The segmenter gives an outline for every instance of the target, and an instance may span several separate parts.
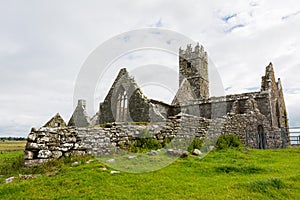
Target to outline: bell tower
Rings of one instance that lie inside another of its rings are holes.
[[[179,49],[179,88],[185,79],[188,81],[192,91],[197,99],[209,98],[209,91],[208,68],[208,63],[207,52],[205,52],[202,45],[200,46],[198,42],[194,49],[193,50],[191,44],[188,44],[186,50]]]

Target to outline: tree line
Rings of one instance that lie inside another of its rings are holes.
[[[19,140],[27,140],[27,138],[23,137],[0,137],[0,140],[3,140],[1,141],[6,140],[14,141]]]

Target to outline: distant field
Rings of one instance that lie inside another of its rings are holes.
[[[135,174],[122,172],[115,174],[110,173],[113,169],[103,164],[96,159],[92,162],[86,163],[90,158],[82,158],[78,161],[82,164],[72,166],[75,160],[70,158],[59,162],[32,169],[25,169],[21,168],[23,151],[1,152],[0,157],[0,190],[0,199],[121,199],[181,199],[263,199],[300,199],[300,148],[287,148],[276,150],[228,150],[218,151],[214,150],[201,160],[197,157],[191,156],[179,159],[170,165],[160,170],[147,173]],[[29,180],[23,180],[19,179],[19,174],[32,174],[33,172],[37,177]],[[4,184],[4,178],[15,176],[16,178],[12,183]],[[153,159],[158,158],[153,155]],[[104,166],[108,170],[103,170]]]
[[[1,139],[0,141],[0,151],[15,151],[24,150],[26,144],[26,140],[18,141],[10,140],[12,141],[6,140],[2,141]]]

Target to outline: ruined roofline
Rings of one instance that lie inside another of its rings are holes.
[[[173,106],[169,104],[162,101],[153,99],[149,99],[149,102],[152,103],[157,104],[161,104],[167,106]]]
[[[220,102],[231,101],[244,99],[248,99],[249,97],[258,98],[264,98],[268,96],[270,91],[273,89],[271,83],[274,82],[277,86],[278,87],[282,88],[280,77],[276,83],[275,75],[275,71],[272,62],[270,62],[265,68],[265,73],[263,77],[262,75],[262,81],[260,90],[255,92],[242,93],[238,94],[230,94],[228,95],[215,97],[215,96],[204,99],[197,99],[193,100],[185,101],[184,105],[193,104],[211,103]]]
[[[271,61],[268,66],[267,65],[265,69],[265,73],[261,78],[261,91],[265,91],[272,90],[272,83],[278,84],[279,83],[281,84],[280,78],[279,77],[277,82],[275,76],[275,71],[272,63]]]
[[[66,123],[59,113],[58,113],[48,121],[47,122],[43,127],[66,127],[67,125]]]
[[[250,92],[250,93],[232,94],[227,95],[223,96],[216,97],[212,97],[205,99],[201,99],[191,100],[180,103],[180,106],[183,106],[195,104],[201,104],[218,103],[231,101],[240,100],[245,100],[251,98],[257,99],[258,98],[264,98],[268,97],[269,93],[267,92]]]
[[[139,85],[136,82],[134,77],[130,75],[128,71],[127,72],[127,68],[123,67],[125,68],[121,68],[118,73],[115,79],[114,80],[114,81],[110,87],[104,99],[100,104],[105,102],[109,100],[110,99],[108,99],[111,94],[112,96],[113,91],[115,90],[117,86],[120,86],[120,84],[123,79],[127,79],[129,81],[138,89],[139,89]]]

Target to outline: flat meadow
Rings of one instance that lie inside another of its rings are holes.
[[[145,173],[129,173],[123,172],[112,174],[113,169],[90,156],[73,158],[66,158],[48,163],[42,166],[28,169],[22,167],[23,152],[17,142],[15,151],[8,143],[5,148],[0,145],[0,199],[300,199],[300,148],[294,147],[272,150],[257,150],[244,148],[240,149],[213,150],[201,160],[196,156],[190,155],[184,158],[179,158],[171,164],[159,170]],[[16,177],[11,183],[5,183],[5,178]],[[33,174],[33,178],[27,179],[23,175]]]

